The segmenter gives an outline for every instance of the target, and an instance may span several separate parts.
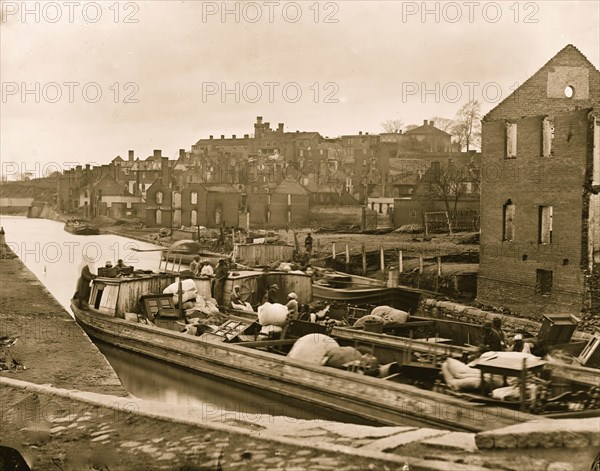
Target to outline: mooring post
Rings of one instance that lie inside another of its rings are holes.
[[[362,275],[365,276],[366,276],[367,272],[367,265],[366,248],[365,243],[362,243],[361,247],[362,255]]]
[[[403,254],[402,250],[399,250],[398,256],[399,268],[399,273],[403,273]]]

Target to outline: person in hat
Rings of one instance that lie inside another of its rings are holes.
[[[306,237],[304,242],[305,248],[305,253],[309,255],[309,257],[312,252],[313,244],[313,239],[310,232],[309,232]]]
[[[492,328],[497,332],[500,337],[502,350],[506,350],[508,347],[508,342],[507,337],[505,333],[502,328],[502,318],[498,317],[496,317],[492,319]]]
[[[293,292],[292,292],[288,294],[288,301],[286,305],[288,309],[288,317],[292,319],[297,319],[298,317],[299,306],[298,301],[298,296]]]
[[[498,333],[493,327],[492,323],[488,321],[483,326],[483,338],[479,348],[482,353],[490,351],[501,351],[502,347],[501,337]]]
[[[215,274],[214,295],[218,305],[222,307],[224,298],[224,286],[229,274],[229,269],[226,263],[225,259],[219,259]]]
[[[263,303],[267,302],[272,303],[277,303],[279,288],[277,284],[272,284],[269,288],[267,292],[265,294],[263,299]]]

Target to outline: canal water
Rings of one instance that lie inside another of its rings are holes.
[[[234,413],[246,418],[259,418],[263,420],[269,416],[280,415],[304,419],[345,419],[327,411],[300,404],[292,404],[281,396],[259,394],[210,377],[204,377],[198,373],[179,368],[99,342],[98,347],[107,359],[128,391],[136,397],[189,407],[200,408],[208,414]],[[158,248],[151,244],[113,235],[79,236],[64,231],[62,223],[43,219],[29,219],[22,217],[2,215],[0,219],[0,224],[6,232],[6,242],[65,309],[71,314],[69,304],[79,276],[77,269],[84,253],[95,259],[96,267],[103,266],[107,260],[115,264],[118,259],[123,259],[125,264],[157,271],[161,252],[139,252],[135,251]]]

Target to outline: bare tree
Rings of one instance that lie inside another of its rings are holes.
[[[478,183],[478,173],[471,167],[458,166],[449,159],[446,163],[440,162],[434,162],[428,170],[423,176],[415,192],[417,199],[421,200],[421,205],[426,206],[437,199],[443,202],[449,218],[454,224],[458,203],[467,193],[467,182],[477,187]]]
[[[452,130],[452,134],[454,135],[461,147],[461,149],[468,151],[473,147],[479,147],[481,138],[481,104],[476,100],[471,100],[460,108],[456,115],[455,121],[455,125]]]
[[[415,129],[419,127],[418,125],[410,124],[412,125],[407,125],[405,128],[405,132],[408,131]]]
[[[398,119],[390,119],[381,123],[382,128],[384,129],[386,133],[397,133],[402,130],[403,122],[402,120]]]
[[[452,134],[452,130],[455,125],[455,121],[451,119],[440,117],[433,117],[430,121],[434,122],[434,127],[448,133],[448,134]]]

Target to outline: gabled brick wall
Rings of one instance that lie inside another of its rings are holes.
[[[478,301],[487,305],[509,307],[513,312],[522,314],[580,313],[598,300],[592,296],[590,270],[590,223],[597,224],[590,217],[590,198],[589,185],[592,166],[594,113],[592,108],[600,108],[600,74],[577,49],[569,45],[561,51],[517,90],[484,118],[482,128],[482,150],[484,166],[481,187],[481,249],[478,285]],[[540,206],[552,206],[552,243],[542,245],[538,240]],[[503,240],[503,205],[510,199],[515,208],[513,241]],[[543,119],[547,116],[554,118],[553,156],[543,157]],[[506,126],[508,122],[517,124],[517,154],[515,159],[506,159]],[[543,295],[537,290],[538,270],[552,271],[551,293]],[[572,99],[560,94],[568,84],[574,87],[575,94]]]

